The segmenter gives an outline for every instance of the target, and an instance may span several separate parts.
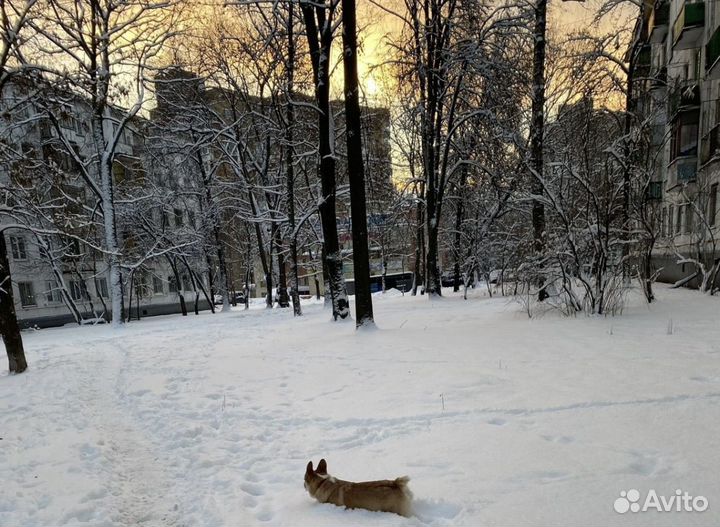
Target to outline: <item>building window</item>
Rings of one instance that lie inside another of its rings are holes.
[[[674,233],[674,207],[675,206],[671,205],[668,208],[668,213],[667,236],[672,237]]]
[[[58,283],[55,281],[46,281],[46,299],[48,303],[57,303],[62,301],[62,296],[60,291],[58,287]]]
[[[662,199],[662,181],[654,181],[649,183],[648,190],[648,199],[653,200],[658,200]]]
[[[681,234],[682,232],[682,227],[683,205],[678,205],[677,209],[675,231],[676,234]]]
[[[194,211],[188,210],[188,222],[189,226],[193,228],[197,228],[196,219],[196,217]]]
[[[694,210],[694,206],[690,203],[685,204],[685,225],[684,231],[686,234],[690,234],[693,232]]]
[[[70,290],[71,296],[73,300],[78,301],[89,300],[89,295],[88,295],[86,286],[84,282],[80,280],[74,280],[70,282]]]
[[[107,281],[106,278],[95,278],[95,287],[97,295],[102,298],[109,298]]]
[[[182,276],[182,282],[183,290],[186,291],[191,291],[193,290],[192,286],[192,282],[187,274],[186,274]]]
[[[660,235],[663,239],[666,235],[667,229],[667,208],[663,206],[661,214],[660,231]]]
[[[717,201],[719,186],[717,182],[711,186],[709,199],[708,206],[708,222],[710,226],[715,226],[717,219]]]
[[[153,275],[153,293],[157,295],[160,295],[164,293],[164,290],[162,280],[157,276]]]
[[[27,260],[27,255],[25,238],[21,236],[10,236],[10,240],[12,256],[14,260]]]
[[[19,282],[18,287],[20,294],[21,304],[23,307],[34,306],[36,305],[34,290],[32,282]]]
[[[177,282],[174,276],[170,276],[169,278],[168,276],[169,292],[172,293],[177,293],[178,291],[178,287]]]
[[[682,156],[693,156],[697,155],[698,137],[699,126],[698,125],[698,114],[682,115],[677,122],[673,124],[673,128],[671,146],[672,159]]]
[[[179,227],[183,226],[183,213],[181,209],[175,208],[173,212],[174,212],[174,216],[175,226]]]

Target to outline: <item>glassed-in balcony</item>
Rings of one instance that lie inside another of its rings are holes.
[[[683,5],[673,26],[673,49],[678,50],[690,49],[699,47],[703,34],[705,22],[705,2],[683,3]]]
[[[667,179],[668,190],[672,190],[678,187],[695,181],[697,177],[698,159],[694,156],[690,157],[679,157],[672,161],[668,168],[668,181]]]
[[[665,89],[667,86],[668,77],[667,79],[667,67],[654,68],[651,72],[650,88],[653,90]]]
[[[680,113],[698,110],[700,106],[700,91],[698,83],[689,83],[685,82],[675,86],[671,89],[668,99],[668,116],[670,120],[675,119]]]
[[[705,47],[705,55],[706,77],[712,79],[720,79],[720,26],[715,31]]]
[[[651,45],[643,45],[639,50],[637,54],[635,65],[635,73],[636,77],[645,77],[649,76],[651,68]]]
[[[664,42],[668,32],[670,6],[669,1],[665,0],[663,1],[658,1],[651,11],[649,22],[649,38],[652,43],[660,43]]]

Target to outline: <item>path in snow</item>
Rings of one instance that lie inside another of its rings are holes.
[[[450,299],[429,303],[417,297],[379,298],[375,306],[381,330],[356,334],[351,324],[332,324],[320,306],[310,306],[301,320],[279,310],[147,319],[117,331],[109,327],[64,328],[25,334],[31,368],[25,375],[0,378],[0,462],[9,492],[0,493],[0,525],[130,525],[163,526],[278,525],[573,525],[717,525],[720,521],[720,485],[713,468],[720,465],[720,333],[716,301],[689,292],[660,290],[660,302],[650,309],[639,303],[620,318],[561,318],[551,314],[529,321],[517,306],[502,299]],[[410,475],[417,516],[410,519],[316,504],[303,489],[302,477],[307,460],[327,457],[331,473],[341,478],[361,480]],[[696,516],[617,515],[611,505],[623,488],[653,489],[667,493],[679,488],[708,496],[712,509]],[[665,332],[672,317],[674,334]]]

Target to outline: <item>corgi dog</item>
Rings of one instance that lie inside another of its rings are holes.
[[[322,458],[315,471],[311,460],[308,464],[304,479],[305,488],[311,496],[321,503],[328,503],[352,509],[358,508],[373,511],[389,512],[407,517],[411,516],[411,510],[412,494],[407,486],[409,480],[407,476],[391,480],[385,480],[362,482],[353,482],[337,479],[328,474],[326,460]]]

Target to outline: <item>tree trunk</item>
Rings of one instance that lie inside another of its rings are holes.
[[[347,152],[351,207],[353,256],[355,288],[356,328],[374,324],[371,289],[368,238],[364,165],[362,151],[361,118],[359,98],[357,52],[356,8],[355,0],[342,0],[343,50]]]
[[[4,233],[0,231],[0,331],[7,353],[10,373],[22,373],[27,369],[27,365],[21,333],[15,310],[10,267],[7,255],[7,248]]]
[[[282,251],[282,246],[278,243],[277,261],[278,259],[278,304],[280,308],[286,308],[290,307],[290,297],[288,293],[286,264],[285,257]]]
[[[422,189],[418,194],[418,198],[416,210],[416,225],[415,248],[414,275],[411,295],[416,297],[418,286],[422,284],[422,262],[424,258],[423,244],[424,236],[423,204],[419,198],[422,194]]]
[[[294,142],[295,110],[293,102],[294,94],[294,77],[296,54],[296,49],[294,33],[294,7],[291,2],[288,6],[287,35],[288,40],[287,83],[287,103],[286,116],[287,120],[286,137],[286,164],[288,219],[290,234],[289,244],[290,254],[290,294],[292,301],[294,316],[302,316],[302,311],[299,293],[297,236],[296,229],[294,192]]]
[[[301,0],[300,5],[302,10],[306,28],[306,34],[311,55],[316,102],[318,107],[319,151],[320,161],[319,171],[321,182],[322,198],[319,206],[324,242],[324,257],[334,319],[346,319],[349,315],[349,306],[343,273],[342,257],[338,239],[336,216],[336,160],[334,148],[334,127],[329,99],[330,89],[329,75],[331,46],[333,38],[332,9],[327,10],[325,6],[316,4],[314,14],[312,4],[307,0]]]
[[[454,270],[453,291],[458,293],[460,286],[460,271],[461,249],[461,231],[463,219],[463,201],[462,190],[458,196],[456,206],[455,228],[454,239]]]
[[[112,174],[112,156],[108,153],[105,140],[103,112],[104,108],[104,102],[96,108],[93,117],[93,130],[96,150],[99,159],[100,185],[101,183],[104,236],[109,268],[109,273],[112,319],[112,325],[117,326],[123,325],[123,288],[120,257],[120,249],[118,240],[115,214],[114,191],[114,184]]]
[[[531,193],[537,197],[543,194],[542,176],[544,163],[543,158],[544,113],[545,95],[545,58],[546,36],[546,20],[547,0],[537,0],[535,11],[534,46],[533,75],[533,92],[531,126],[530,134],[531,142],[531,169],[534,173],[531,177]],[[545,245],[545,216],[544,205],[539,199],[533,199],[532,206],[532,218],[534,251],[541,262],[544,257]],[[538,282],[538,300],[543,302],[548,296],[541,270]]]
[[[173,260],[168,254],[167,258],[174,276],[176,284],[177,293],[179,297],[179,301],[181,309],[182,316],[187,316],[187,309],[184,296],[182,292],[183,288],[182,282],[179,274],[177,270],[177,265]]]

